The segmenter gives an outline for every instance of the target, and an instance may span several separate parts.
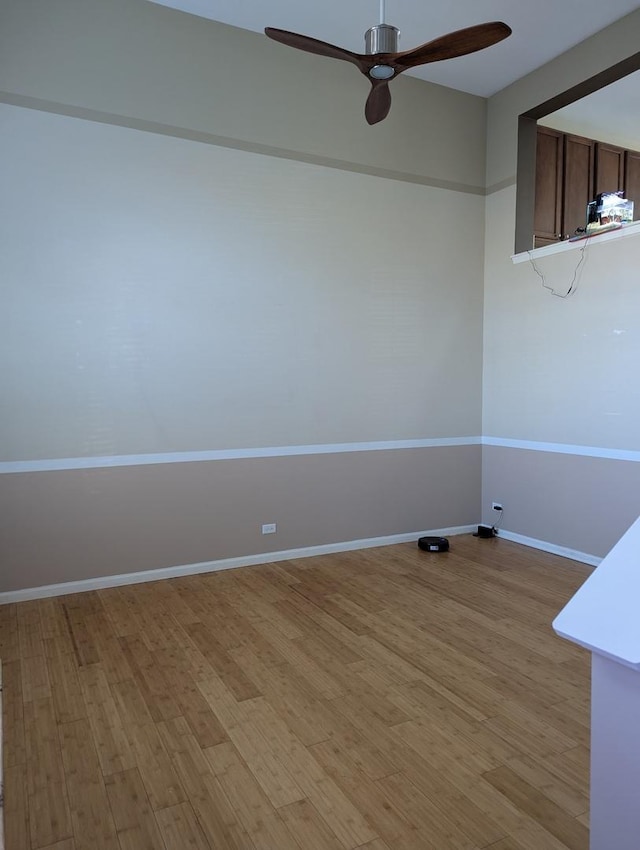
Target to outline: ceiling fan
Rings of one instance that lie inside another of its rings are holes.
[[[440,37],[411,50],[398,53],[399,29],[385,22],[385,0],[380,0],[380,24],[371,27],[365,34],[365,54],[359,54],[311,37],[270,27],[265,28],[265,33],[268,37],[285,45],[319,55],[351,62],[368,78],[372,86],[365,107],[365,118],[370,125],[380,122],[388,115],[391,105],[391,98],[388,82],[404,71],[423,64],[459,57],[487,48],[509,36],[513,30],[503,22],[490,22],[459,30]]]

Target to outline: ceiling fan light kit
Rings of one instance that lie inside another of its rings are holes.
[[[269,27],[265,28],[265,34],[270,38],[288,46],[318,55],[350,62],[355,65],[369,80],[372,87],[365,106],[365,118],[370,125],[380,122],[388,115],[391,105],[391,98],[388,82],[404,71],[416,66],[466,55],[489,47],[511,35],[511,28],[503,22],[492,22],[474,26],[447,34],[411,50],[402,52],[398,51],[400,29],[385,23],[385,0],[380,0],[380,23],[371,27],[365,34],[365,54],[359,54],[307,36]]]

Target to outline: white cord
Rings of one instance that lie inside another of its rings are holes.
[[[386,0],[380,0],[380,24],[384,24],[386,16],[385,11]]]
[[[587,237],[581,250],[581,256],[577,264],[569,287],[566,293],[559,293],[555,291],[553,287],[547,284],[545,275],[539,269],[532,255],[532,250],[527,251],[533,269],[540,278],[545,289],[549,290],[552,295],[563,299],[568,297],[577,291],[578,273],[583,265],[586,261],[586,252],[589,240]]]

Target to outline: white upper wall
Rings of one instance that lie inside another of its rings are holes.
[[[640,398],[634,389],[634,375],[640,362],[640,296],[636,280],[640,255],[640,236],[598,245],[597,237],[586,243],[584,256],[579,249],[537,259],[536,263],[512,264],[510,257],[514,249],[516,187],[512,185],[488,196],[486,205],[483,433],[490,436],[542,442],[553,442],[632,450],[640,450]],[[515,173],[518,115],[635,53],[640,42],[640,10],[492,98],[489,103],[488,182],[493,185]],[[561,295],[574,286],[574,293],[566,299],[553,296],[542,280]]]
[[[415,80],[397,80],[391,117],[371,129],[362,114],[367,85],[351,67],[282,49],[264,37],[215,24],[139,0],[8,0],[3,6],[0,33],[0,132],[3,140],[0,251],[3,310],[0,314],[1,395],[9,414],[0,421],[3,461],[477,435],[480,429],[481,385],[485,101]]]
[[[4,155],[0,167],[4,198],[14,198],[0,235],[5,309],[1,317],[2,396],[11,414],[1,418],[0,439],[7,460],[472,435],[479,433],[482,276],[483,198],[229,149],[10,106],[0,106]],[[469,233],[464,252],[456,252],[451,220]]]

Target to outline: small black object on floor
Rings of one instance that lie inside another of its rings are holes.
[[[449,542],[447,538],[435,536],[426,536],[418,539],[418,547],[422,550],[432,552],[445,552],[449,550]]]
[[[478,526],[478,530],[473,536],[485,539],[489,539],[495,537],[496,535],[495,527],[488,525],[482,524]]]

